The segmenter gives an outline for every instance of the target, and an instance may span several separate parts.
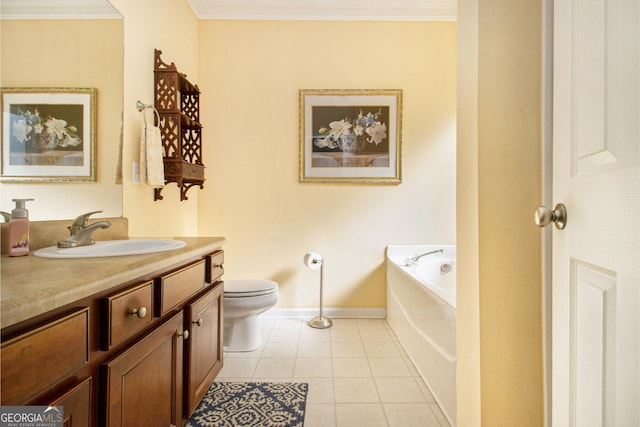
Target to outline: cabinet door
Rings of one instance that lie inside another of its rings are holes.
[[[91,425],[91,387],[92,383],[90,376],[54,400],[47,403],[48,406],[62,406],[64,414],[63,427],[87,427]]]
[[[186,313],[190,331],[189,340],[185,342],[187,355],[185,368],[186,382],[185,417],[189,416],[195,409],[197,405],[221,369],[223,364],[222,328],[223,324],[223,282],[219,284],[187,306]]]
[[[114,358],[101,365],[102,384],[105,408],[104,420],[106,426],[150,426],[167,427],[171,425],[182,425],[183,336],[183,314],[179,311]]]

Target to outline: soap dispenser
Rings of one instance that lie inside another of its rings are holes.
[[[11,213],[11,220],[9,221],[8,236],[8,242],[9,246],[8,251],[9,256],[21,256],[28,255],[29,251],[29,227],[28,212],[24,205],[28,201],[32,201],[35,199],[12,199],[17,204]]]

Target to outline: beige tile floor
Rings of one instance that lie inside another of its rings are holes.
[[[333,319],[334,324],[331,328],[319,330],[307,326],[305,320],[261,318],[263,344],[254,352],[236,353],[226,353],[224,366],[216,381],[292,381],[309,383],[309,388],[304,427],[372,427],[377,426],[400,427],[449,427],[446,419],[386,321],[382,319]]]

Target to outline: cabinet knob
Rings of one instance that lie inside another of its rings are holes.
[[[199,327],[203,325],[203,319],[201,318],[195,321],[192,321],[192,323],[197,325]]]
[[[221,263],[219,264],[213,264],[213,267],[216,268],[223,268],[223,265],[225,264]]]
[[[133,308],[129,313],[130,316],[135,316],[139,318],[143,318],[146,316],[147,312],[147,311],[146,307],[142,306],[138,308]]]
[[[183,337],[185,340],[189,338],[189,334],[190,335],[188,330],[184,330],[183,332],[176,334],[178,335],[176,336]]]

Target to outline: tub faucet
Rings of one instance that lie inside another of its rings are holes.
[[[443,253],[444,249],[437,249],[439,250],[435,250],[427,252],[422,254],[416,255],[413,257],[405,259],[405,264],[403,265],[407,266],[414,265],[420,258],[437,253]]]
[[[89,216],[95,213],[99,213],[103,211],[95,211],[83,214],[75,218],[71,226],[67,227],[71,234],[67,239],[59,241],[57,245],[60,248],[67,248],[81,246],[91,245],[95,243],[91,236],[94,231],[100,228],[104,229],[109,227],[112,225],[107,221],[99,221],[89,225],[87,224]]]

